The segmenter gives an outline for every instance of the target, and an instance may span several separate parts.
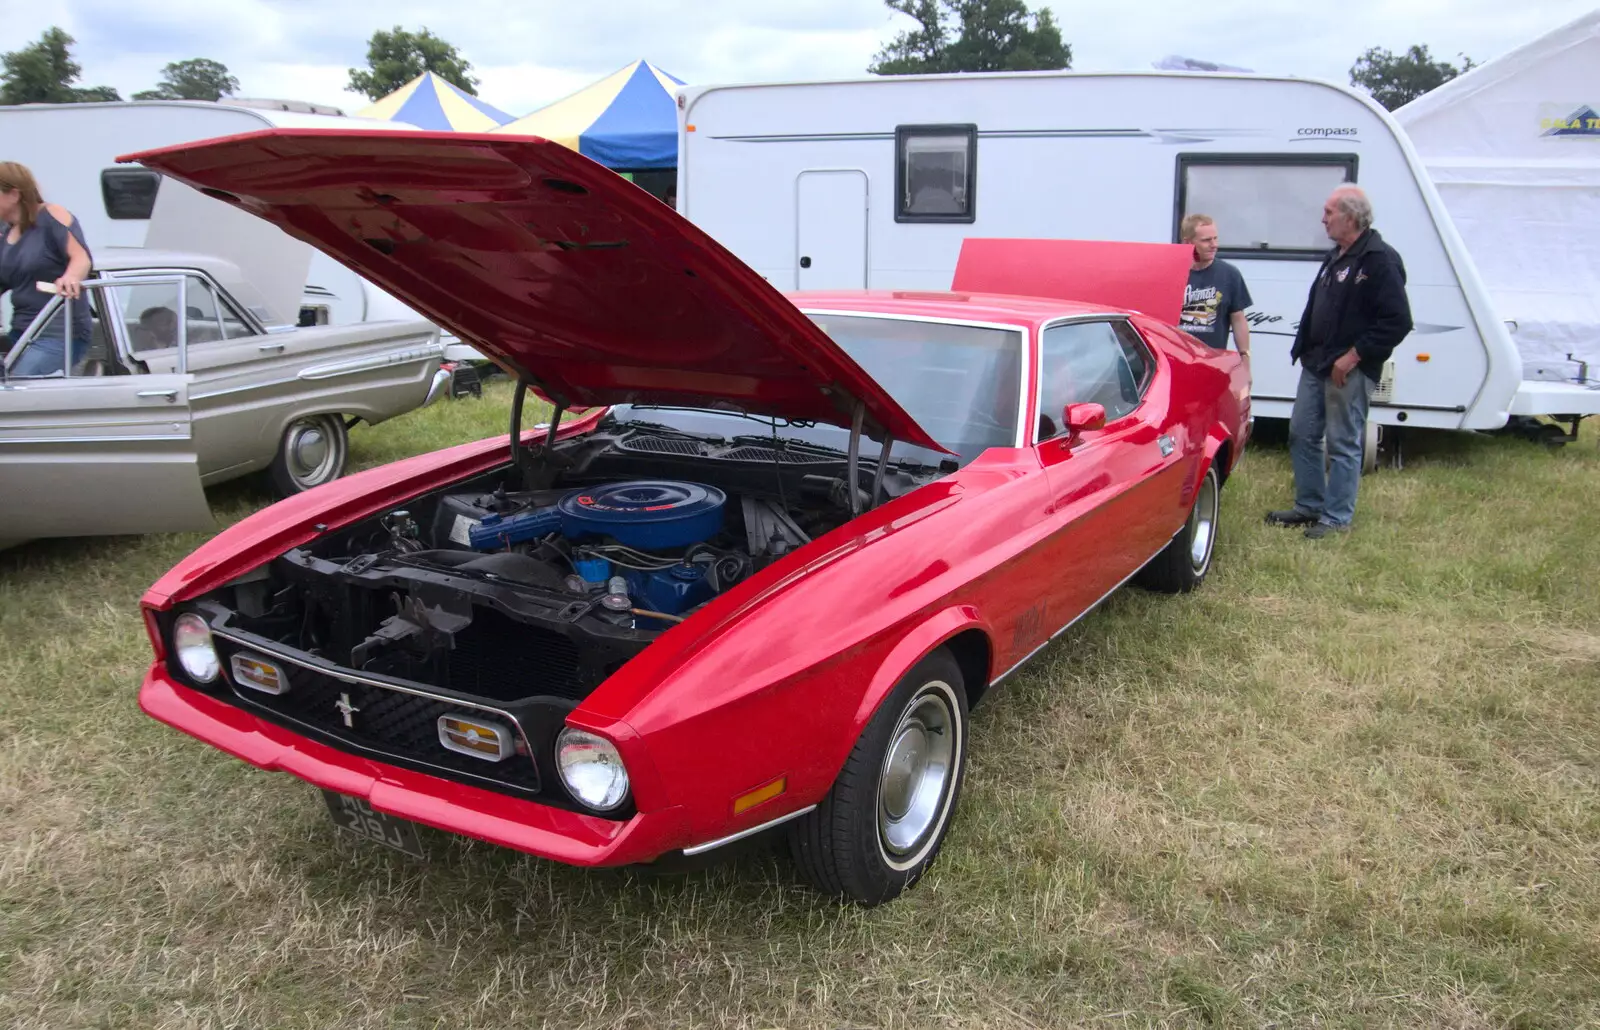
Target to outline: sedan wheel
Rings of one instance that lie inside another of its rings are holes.
[[[790,824],[790,845],[797,864],[821,891],[869,906],[891,900],[917,881],[937,857],[958,798],[964,769],[967,735],[967,701],[961,670],[948,651],[940,648],[915,666],[883,701],[858,740],[828,795],[813,811]]]
[[[296,418],[286,427],[271,469],[271,478],[279,495],[287,497],[337,479],[344,471],[348,456],[348,435],[342,419],[335,413]]]

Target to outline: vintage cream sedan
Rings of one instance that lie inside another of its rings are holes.
[[[34,538],[215,528],[203,487],[266,468],[277,492],[286,496],[335,480],[347,467],[348,428],[360,420],[375,424],[429,403],[446,389],[449,374],[440,370],[443,348],[437,328],[421,318],[299,328],[279,322],[235,264],[214,256],[130,248],[97,253],[95,275],[76,304],[89,303],[93,326],[88,338],[70,340],[65,369],[43,377],[19,377],[10,370],[35,339],[61,339],[72,318],[66,298],[57,296],[26,329],[13,328],[15,343],[5,357],[0,404],[0,546]]]

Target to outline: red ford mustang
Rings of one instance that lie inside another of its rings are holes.
[[[520,380],[509,437],[453,447],[363,472],[270,507],[218,535],[156,583],[142,601],[156,655],[139,695],[146,713],[246,761],[317,785],[342,826],[413,851],[418,822],[580,866],[625,865],[698,854],[782,825],[799,865],[820,889],[870,905],[897,896],[935,860],[960,792],[972,708],[1023,661],[1132,577],[1158,590],[1185,592],[1204,580],[1215,548],[1219,491],[1246,444],[1249,384],[1236,354],[1211,351],[1158,318],[1092,303],[982,293],[838,293],[784,296],[690,224],[619,177],[552,143],[502,136],[268,131],[133,157],[305,238],[491,356]],[[1180,253],[1098,287],[1176,316],[1186,259]],[[991,285],[1040,262],[1021,240],[957,275]],[[547,427],[520,424],[529,388],[559,409]]]

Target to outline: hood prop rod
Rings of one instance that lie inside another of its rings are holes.
[[[850,512],[852,519],[860,514],[860,492],[858,480],[860,440],[863,429],[865,409],[864,403],[858,401],[853,407],[852,420],[848,444],[847,472],[848,476],[848,492]]]
[[[880,491],[893,440],[892,436],[885,432],[874,478],[871,496],[869,500],[870,506],[876,506]]]
[[[525,380],[519,380],[513,399],[510,421],[510,454],[513,467],[527,471],[523,466],[527,456],[521,440],[522,416],[528,385]],[[555,407],[550,419],[547,435],[542,450],[543,456],[547,458],[553,453],[553,447],[561,419],[567,407],[565,401],[554,396]]]

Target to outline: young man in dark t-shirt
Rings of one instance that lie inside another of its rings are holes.
[[[1214,348],[1227,350],[1230,327],[1239,354],[1248,361],[1250,342],[1249,325],[1244,313],[1253,301],[1240,272],[1232,265],[1216,258],[1219,240],[1216,224],[1210,216],[1194,213],[1185,216],[1180,226],[1182,242],[1192,244],[1194,257],[1186,288],[1179,328]]]

